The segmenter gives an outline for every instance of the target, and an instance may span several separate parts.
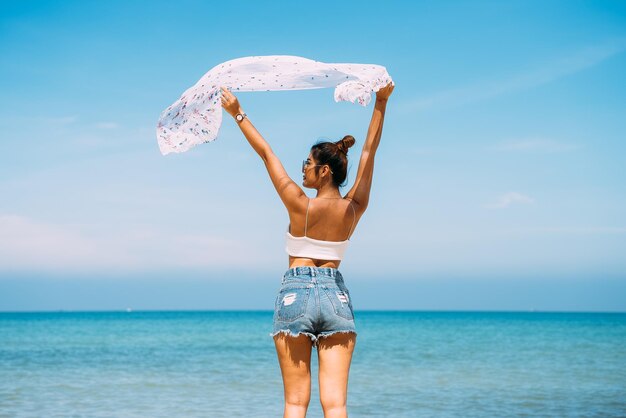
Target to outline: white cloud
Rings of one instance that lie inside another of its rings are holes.
[[[465,104],[491,98],[510,93],[527,89],[548,83],[563,77],[592,67],[626,50],[626,39],[617,39],[604,44],[583,48],[572,54],[547,63],[532,71],[515,75],[508,78],[491,82],[480,83],[442,91],[427,97],[420,97],[401,106],[402,110],[409,112],[440,106]]]
[[[568,143],[560,142],[550,139],[538,137],[531,137],[533,138],[512,139],[503,141],[489,148],[498,151],[511,151],[513,152],[518,151],[522,152],[527,151],[552,152],[564,152],[580,148],[580,145]]]
[[[151,269],[167,267],[205,267],[242,265],[242,254],[245,254],[245,263],[261,263],[267,256],[257,248],[253,251],[247,244],[233,239],[199,233],[191,234],[161,230],[150,226],[119,230],[102,225],[56,225],[31,219],[25,216],[0,214],[0,268],[14,270],[60,270],[67,271],[132,269]]]
[[[503,209],[517,203],[524,204],[530,204],[534,203],[534,199],[530,197],[520,193],[514,191],[505,193],[497,198],[495,202],[486,205],[483,207],[490,209]]]
[[[80,265],[92,262],[99,257],[97,249],[93,242],[70,230],[47,224],[33,221],[25,217],[14,215],[0,215],[0,264],[4,267],[22,266],[28,268],[36,268],[40,266],[57,267],[69,264]]]

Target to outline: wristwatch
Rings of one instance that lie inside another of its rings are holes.
[[[239,123],[243,121],[243,119],[247,116],[246,113],[237,113],[235,117],[237,122]]]

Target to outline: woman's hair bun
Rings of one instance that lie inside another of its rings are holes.
[[[336,144],[339,150],[345,154],[347,154],[349,148],[356,142],[354,137],[350,135],[345,135],[341,140],[336,142],[335,144]]]

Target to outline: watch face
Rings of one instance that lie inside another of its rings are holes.
[[[243,120],[243,115],[239,114],[237,116],[236,114],[236,119],[239,121]]]

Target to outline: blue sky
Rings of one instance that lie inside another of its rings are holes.
[[[287,265],[283,236],[289,221],[260,161],[232,120],[225,118],[217,140],[181,154],[160,155],[154,130],[160,113],[213,66],[228,60],[249,55],[296,55],[324,62],[384,64],[396,83],[387,111],[368,213],[362,218],[341,267],[358,309],[463,309],[626,310],[626,271],[626,82],[626,4],[615,2],[394,2],[370,7],[361,2],[318,2],[314,6],[283,2],[173,2],[25,1],[1,3],[0,21],[0,310],[122,309],[271,309],[275,290]],[[241,93],[237,96],[250,119],[269,142],[293,178],[300,179],[299,164],[315,141],[353,135],[357,140],[348,177],[351,185],[373,107],[334,102],[331,89],[300,91]]]

